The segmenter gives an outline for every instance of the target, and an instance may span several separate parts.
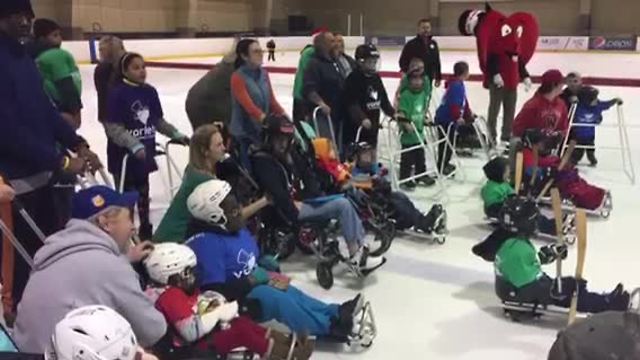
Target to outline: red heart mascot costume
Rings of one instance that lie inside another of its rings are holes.
[[[494,144],[497,136],[496,126],[500,106],[503,105],[503,122],[500,140],[508,142],[511,136],[511,128],[514,117],[517,98],[517,86],[522,81],[528,91],[531,86],[531,80],[527,71],[526,66],[534,54],[539,36],[539,26],[534,16],[528,13],[518,12],[508,16],[494,10],[487,4],[485,10],[468,10],[462,13],[459,20],[459,29],[462,34],[468,36],[475,35],[477,42],[477,49],[480,67],[484,77],[483,85],[490,90],[490,104],[488,112],[489,131]]]

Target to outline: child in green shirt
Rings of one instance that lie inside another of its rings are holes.
[[[407,74],[407,82],[408,86],[404,89],[401,85],[398,112],[398,119],[400,126],[400,142],[403,150],[414,147],[421,144],[425,141],[424,134],[425,118],[431,94],[430,80],[419,70],[413,70]],[[419,174],[426,172],[426,165],[424,148],[417,148],[410,151],[403,152],[401,156],[400,169],[400,180],[411,177],[412,173]],[[415,188],[418,182],[428,186],[434,185],[435,181],[426,175],[411,181],[404,182],[401,186],[407,190],[411,190]]]
[[[71,124],[76,129],[80,127],[81,119],[80,113],[82,108],[81,96],[82,90],[81,76],[78,67],[72,54],[61,48],[62,39],[60,26],[52,20],[46,19],[38,19],[34,22],[33,31],[36,39],[35,43],[31,48],[31,54],[35,60],[43,79],[45,91],[55,103],[65,120]]]
[[[474,247],[473,252],[484,259],[493,262],[496,276],[496,290],[502,301],[545,304],[550,304],[562,307],[569,307],[574,290],[579,286],[578,312],[593,313],[608,311],[626,311],[629,305],[630,295],[624,289],[622,284],[618,284],[613,291],[607,294],[590,293],[586,288],[587,282],[570,277],[561,278],[562,292],[557,291],[557,282],[542,270],[542,266],[556,261],[559,257],[563,259],[568,255],[566,245],[547,245],[537,251],[530,239],[536,229],[538,210],[534,201],[514,196],[507,199],[502,208],[500,221],[501,227],[481,243]]]

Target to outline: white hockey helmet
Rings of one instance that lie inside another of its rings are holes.
[[[167,285],[169,278],[174,275],[183,273],[186,268],[195,267],[197,263],[197,259],[195,254],[192,249],[185,245],[174,243],[162,243],[154,246],[153,252],[144,260],[144,264],[151,279],[156,282],[162,285]]]
[[[56,325],[49,345],[45,353],[45,360],[133,360],[138,350],[138,344],[134,333],[128,321],[115,311],[107,307],[99,305],[80,307],[70,312]]]
[[[223,226],[227,223],[227,219],[220,205],[222,202],[232,190],[230,184],[224,181],[213,179],[203,183],[196,187],[187,200],[187,205],[191,215],[198,219],[214,225]]]

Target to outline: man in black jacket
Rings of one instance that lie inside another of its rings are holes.
[[[40,74],[35,63],[27,54],[23,41],[28,37],[34,15],[29,0],[1,0],[0,5],[0,171],[2,182],[11,184],[19,202],[33,218],[42,231],[47,235],[59,230],[55,215],[60,210],[53,206],[53,187],[51,180],[54,172],[61,171],[75,175],[84,173],[88,161],[94,170],[100,166],[97,156],[89,150],[88,144],[62,118],[44,91]],[[14,308],[20,299],[30,271],[28,263],[16,256],[12,287],[14,304],[7,298],[3,299],[5,319],[10,323]],[[31,256],[43,245],[14,206],[14,233]],[[8,268],[12,268],[13,250],[2,253],[2,264]],[[73,151],[78,157],[68,157],[66,150]],[[3,272],[3,282],[8,291],[8,280]]]
[[[307,173],[301,174],[297,167],[302,159],[293,157],[291,149],[295,128],[289,120],[283,117],[271,117],[266,120],[267,128],[264,132],[265,139],[263,146],[252,154],[252,167],[257,182],[263,191],[273,199],[274,206],[290,225],[296,227],[301,222],[313,220],[318,221],[337,219],[340,223],[342,235],[347,243],[351,266],[358,267],[362,270],[369,270],[380,266],[384,259],[368,259],[369,248],[364,243],[365,232],[361,221],[352,203],[342,196],[333,196],[321,197],[322,193],[318,191],[314,193],[305,192],[308,182],[314,180],[314,175]]]
[[[303,86],[303,94],[310,112],[316,107],[320,107],[324,116],[331,116],[333,127],[337,138],[332,140],[336,141],[339,146],[341,144],[339,140],[343,122],[345,119],[345,113],[342,99],[342,92],[344,85],[345,77],[337,60],[338,54],[338,48],[335,37],[331,32],[325,32],[318,35],[314,38],[314,44],[315,52],[314,57],[310,60],[304,75]],[[315,129],[324,137],[329,137],[327,127],[329,126],[319,121],[319,125],[322,129]]]
[[[421,19],[418,23],[418,33],[416,37],[405,44],[399,62],[400,67],[403,73],[407,73],[410,62],[413,58],[419,58],[423,60],[426,73],[432,81],[435,80],[435,86],[439,88],[442,79],[441,64],[438,43],[431,37],[431,22],[427,19]]]

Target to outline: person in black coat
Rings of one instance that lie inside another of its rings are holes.
[[[378,139],[378,131],[380,127],[380,116],[382,111],[391,118],[395,115],[395,110],[391,104],[378,70],[380,55],[376,47],[371,44],[357,46],[355,57],[358,65],[346,80],[344,96],[350,120],[344,125],[343,146],[348,146],[353,143],[363,141],[376,148]],[[359,126],[363,127],[361,138],[356,139]]]
[[[431,31],[431,22],[427,19],[421,19],[418,23],[418,33],[416,37],[405,44],[399,62],[402,73],[408,73],[410,61],[414,58],[418,58],[422,59],[425,65],[426,74],[430,79],[435,80],[435,86],[439,88],[442,79],[440,55],[437,42],[432,38]]]
[[[121,78],[121,71],[117,65],[120,59],[125,53],[125,51],[122,40],[112,35],[108,35],[101,38],[99,42],[99,47],[100,61],[94,71],[94,84],[96,89],[98,100],[98,121],[102,123],[107,119],[107,102],[108,92],[111,86],[115,83],[117,79]]]
[[[331,32],[325,32],[318,35],[314,38],[314,44],[315,52],[314,57],[310,60],[304,75],[303,86],[303,96],[306,101],[309,112],[312,112],[316,107],[320,107],[323,115],[331,117],[336,139],[332,139],[340,146],[341,142],[339,140],[345,116],[344,104],[342,100],[342,94],[345,78],[341,68],[337,60],[338,54],[338,48],[335,37]],[[327,127],[322,121],[323,119],[319,119],[319,125],[320,129],[316,129],[322,137],[329,137]]]
[[[273,200],[273,213],[278,213],[286,223],[295,228],[307,221],[328,221],[332,219],[337,219],[340,225],[341,234],[347,244],[349,255],[348,264],[353,269],[372,270],[380,266],[386,260],[381,258],[368,258],[369,250],[368,245],[364,243],[365,230],[354,206],[348,199],[342,196],[325,196],[319,188],[310,193],[311,183],[315,177],[302,167],[305,161],[292,150],[295,127],[287,118],[275,116],[265,119],[266,126],[263,145],[253,153],[251,158],[253,171],[257,182],[263,192]]]
[[[53,203],[53,186],[51,181],[54,173],[63,172],[75,175],[84,173],[87,168],[96,169],[101,166],[96,155],[90,151],[88,145],[61,116],[44,91],[42,78],[34,61],[28,54],[23,44],[28,37],[34,15],[29,0],[1,0],[0,5],[0,176],[3,183],[12,185],[16,198],[46,236],[60,229],[56,214],[61,213]],[[27,262],[16,254],[15,263],[10,252],[1,253],[3,266],[13,269],[13,305],[10,298],[5,303],[4,316],[8,323],[12,323],[15,307],[20,299],[30,272]],[[31,256],[43,245],[14,206],[14,233]],[[11,279],[2,278],[6,286]],[[76,156],[70,156],[67,151],[73,152]]]

